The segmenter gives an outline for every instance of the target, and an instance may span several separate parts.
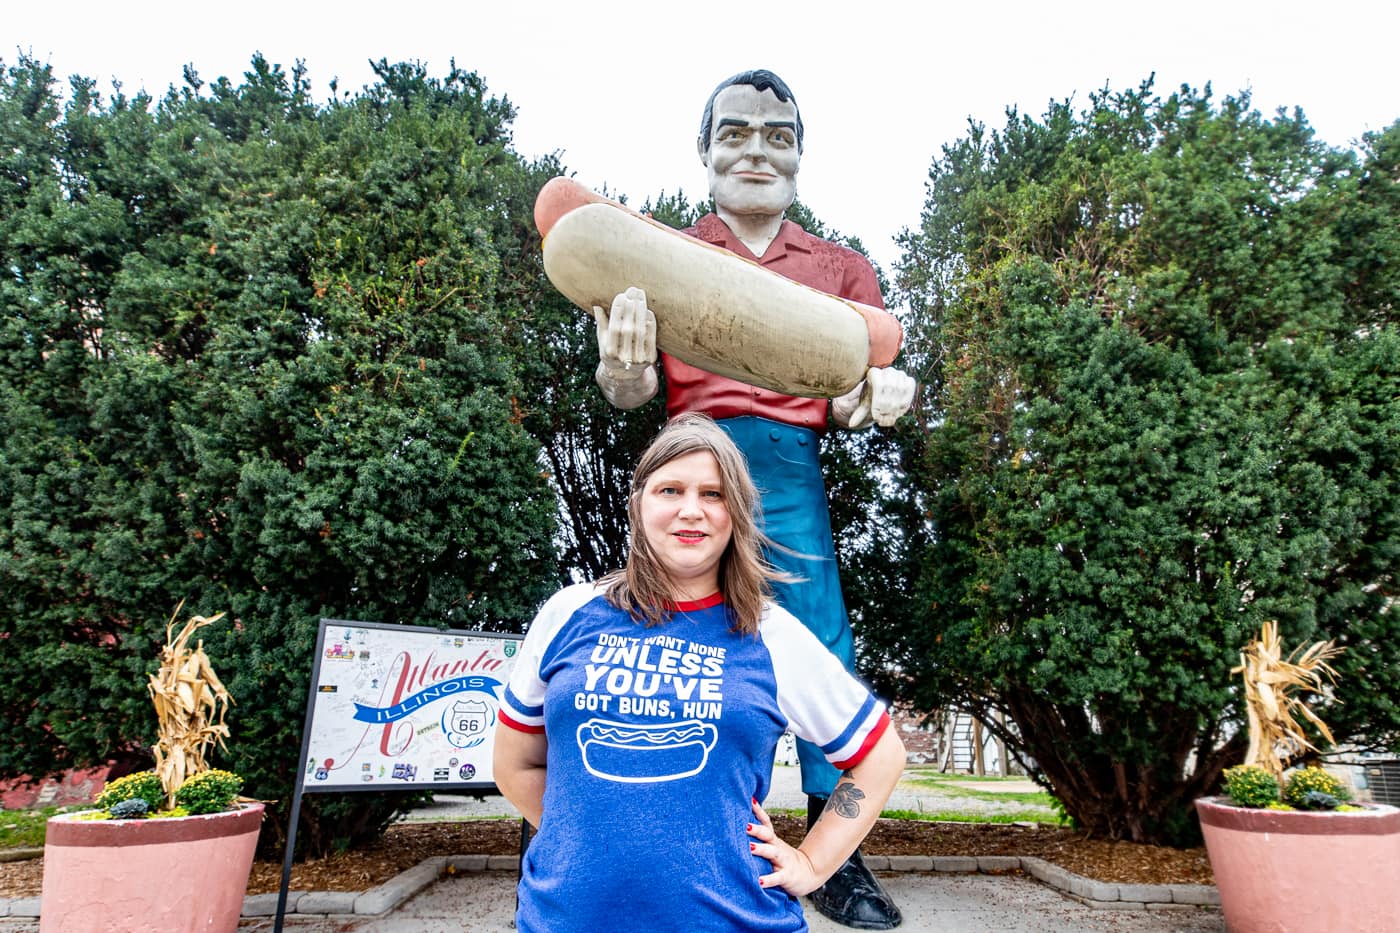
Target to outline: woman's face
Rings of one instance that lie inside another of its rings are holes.
[[[677,602],[704,599],[719,590],[719,567],[731,535],[731,522],[719,467],[713,455],[709,451],[699,450],[671,460],[649,476],[642,491],[640,506],[642,531],[649,545],[677,589],[671,596]]]

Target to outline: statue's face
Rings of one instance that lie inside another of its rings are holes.
[[[794,102],[781,102],[771,90],[760,91],[750,85],[735,85],[722,89],[714,101],[709,151],[700,153],[707,168],[711,195],[719,208],[734,214],[781,215],[795,198],[800,155],[796,132],[797,109]]]

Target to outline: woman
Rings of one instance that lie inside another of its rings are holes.
[[[531,624],[502,702],[495,744],[494,778],[502,792],[538,830],[523,861],[516,926],[522,932],[576,930],[795,931],[807,929],[797,897],[818,888],[864,838],[902,771],[905,751],[883,708],[799,622],[769,599],[769,581],[778,575],[761,560],[756,491],[738,447],[707,416],[691,414],[671,420],[645,452],[634,475],[629,497],[630,549],[626,567],[593,584],[572,585],[551,598]],[[786,729],[821,746],[831,761],[845,772],[826,810],[797,849],[779,839],[758,800],[766,797],[776,743]]]

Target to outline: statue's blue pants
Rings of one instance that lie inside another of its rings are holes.
[[[803,580],[799,583],[774,585],[777,602],[801,621],[839,658],[848,670],[853,670],[854,656],[851,630],[840,587],[826,494],[818,457],[819,437],[814,431],[754,416],[742,416],[718,421],[746,455],[752,476],[762,496],[765,534],[775,542],[796,554],[779,549],[765,549],[765,556],[775,566]],[[804,793],[829,797],[840,775],[816,746],[799,739],[797,743]]]

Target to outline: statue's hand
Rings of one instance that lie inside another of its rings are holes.
[[[897,368],[872,368],[867,371],[865,380],[845,395],[833,400],[832,407],[833,418],[841,425],[854,429],[866,427],[872,422],[888,428],[912,406],[916,389],[916,380]]]
[[[609,370],[629,370],[651,366],[657,360],[656,335],[656,317],[647,307],[645,294],[640,288],[632,287],[614,298],[610,312],[595,305],[592,310],[596,323],[600,362]]]
[[[616,407],[627,409],[638,407],[656,396],[659,386],[655,365],[657,356],[655,315],[647,308],[645,292],[633,286],[614,298],[610,311],[597,306],[592,309],[596,325],[600,361],[594,378],[609,402]]]

